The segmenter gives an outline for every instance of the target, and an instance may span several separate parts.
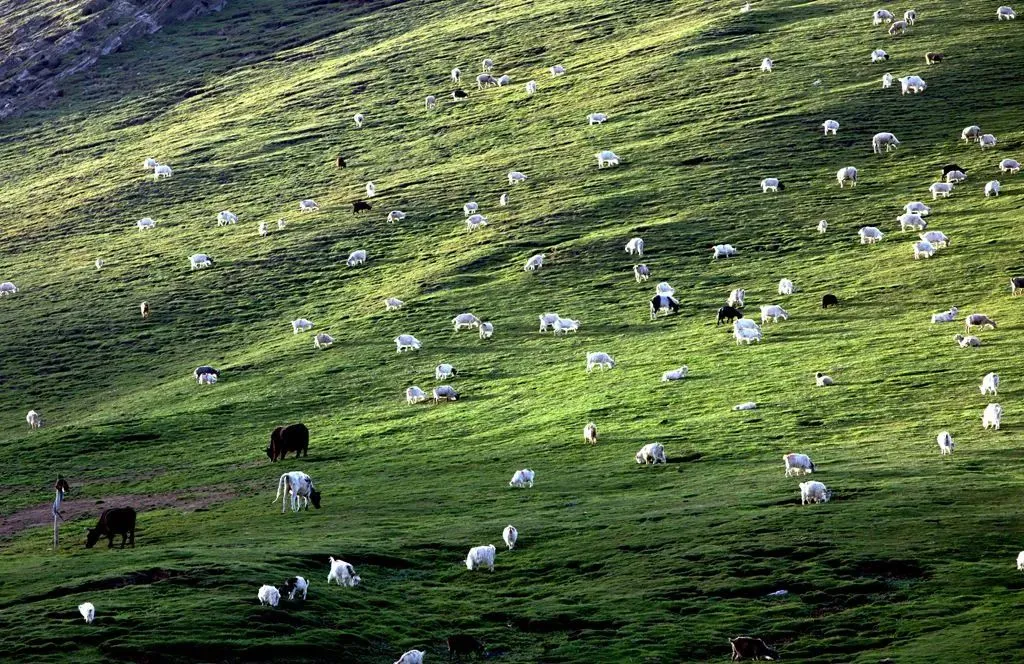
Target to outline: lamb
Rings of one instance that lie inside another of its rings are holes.
[[[914,201],[905,205],[904,208],[905,212],[918,214],[923,217],[929,215],[931,211],[930,207],[919,201]]]
[[[762,61],[760,68],[760,72],[773,72],[773,61],[770,57],[765,57]]]
[[[560,65],[561,64],[557,64],[549,68],[550,73],[554,77],[560,76],[564,74],[565,70],[564,66]]]
[[[293,334],[297,334],[300,332],[304,332],[309,330],[313,327],[313,323],[305,318],[300,318],[295,320],[291,321],[291,325],[293,329]]]
[[[876,49],[871,52],[871,62],[876,63],[886,61],[889,59],[888,53],[882,49]]]
[[[406,334],[401,334],[394,339],[397,348],[396,352],[401,353],[403,350],[408,351],[421,349],[422,343],[413,336]]]
[[[827,136],[831,132],[832,135],[837,135],[837,132],[840,126],[839,122],[834,120],[829,119],[825,121],[822,125],[824,131],[824,135]]]
[[[983,134],[979,139],[979,144],[981,149],[995,147],[997,140],[992,134]]]
[[[41,416],[36,410],[31,410],[27,413],[26,420],[28,424],[32,430],[42,428],[43,424],[42,421]]]
[[[636,453],[635,458],[637,464],[645,465],[667,464],[667,459],[665,453],[664,446],[659,443],[650,443],[645,445]]]
[[[785,186],[781,183],[779,179],[773,177],[764,179],[759,183],[762,189],[762,193],[767,193],[770,191],[777,193],[777,192],[785,190]]]
[[[904,16],[904,20],[908,25],[913,26],[916,22],[917,18],[917,14],[915,10],[911,9],[905,11]]]
[[[606,368],[610,369],[615,367],[615,362],[611,356],[604,352],[592,352],[587,354],[587,372],[590,373],[595,366],[600,367],[602,371]]]
[[[300,213],[306,213],[310,212],[319,211],[320,207],[316,201],[312,199],[304,199],[299,202],[299,207]]]
[[[92,624],[95,617],[95,608],[93,604],[89,602],[85,602],[79,605],[78,610],[87,624]]]
[[[508,75],[503,75],[497,79],[497,87],[501,87],[509,85],[512,81]]]
[[[618,166],[621,160],[613,151],[608,150],[604,150],[595,154],[598,164],[598,168]]]
[[[594,445],[598,444],[598,433],[596,425],[594,422],[589,422],[583,429],[584,442]]]
[[[458,67],[451,69],[450,78],[451,82],[459,83],[461,78],[461,71]]]
[[[965,324],[967,333],[970,333],[974,327],[978,327],[982,329],[986,327],[990,327],[993,329],[997,329],[997,323],[984,314],[971,314],[966,319]]]
[[[493,324],[489,322],[481,322],[478,330],[480,339],[488,339],[493,336],[494,328]]]
[[[527,95],[530,96],[534,95],[537,91],[537,82],[534,80],[529,80],[525,85],[525,90]]]
[[[974,347],[980,347],[981,341],[977,336],[971,335],[966,336],[958,334],[952,338],[963,348]]]
[[[364,250],[356,250],[350,254],[346,261],[346,265],[350,267],[354,267],[365,263],[367,259],[367,252]]]
[[[856,187],[858,174],[857,168],[851,166],[847,166],[838,170],[836,176],[838,182],[843,189],[846,182],[850,182],[852,187]]]
[[[191,270],[207,268],[212,266],[213,262],[207,254],[196,254],[189,257]]]
[[[461,313],[452,319],[452,323],[456,332],[463,329],[469,329],[478,328],[480,325],[480,319],[471,313]]]
[[[949,310],[931,315],[931,322],[934,324],[953,322],[958,311],[957,307],[953,306]]]
[[[466,220],[467,232],[471,232],[488,224],[486,217],[480,214],[471,214]]]
[[[543,262],[546,255],[544,254],[537,254],[528,258],[523,270],[529,272],[538,270],[543,266]]]
[[[742,320],[735,322],[733,335],[736,340],[737,345],[739,345],[741,341],[746,343],[748,345],[754,341],[760,342],[762,338],[762,333],[759,328],[739,327],[735,327],[736,323],[742,322]]]
[[[629,240],[625,246],[624,250],[631,255],[636,254],[639,256],[643,256],[644,248],[644,242],[642,238],[634,237]]]
[[[457,401],[460,397],[459,393],[450,385],[442,385],[432,389],[432,399],[435,406],[441,401]]]
[[[374,183],[371,181],[366,183],[365,188],[367,198],[375,197],[376,193],[376,188]]]
[[[801,504],[820,503],[826,503],[830,500],[832,493],[823,483],[816,481],[810,481],[798,484],[801,492]]]
[[[432,110],[436,109],[437,103],[437,99],[435,95],[428,95],[425,99],[425,106],[426,110]]]
[[[794,291],[794,285],[792,281],[784,278],[780,280],[778,287],[778,295],[792,295]]]
[[[604,113],[596,112],[588,115],[587,118],[589,125],[602,124],[608,120],[608,116]]]
[[[283,593],[287,593],[289,601],[294,601],[297,594],[301,592],[303,601],[307,599],[309,583],[304,577],[296,576],[287,580],[281,589]]]
[[[661,382],[678,381],[686,377],[688,373],[688,367],[685,364],[677,369],[662,373]]]
[[[558,313],[546,313],[539,316],[540,324],[539,332],[543,333],[547,331],[549,326],[553,327],[560,317]]]
[[[823,219],[818,222],[817,231],[822,234],[826,232],[828,228],[828,221]]]
[[[714,259],[731,257],[737,255],[738,251],[730,244],[719,244],[712,246],[713,256]]]
[[[518,538],[518,531],[514,526],[510,524],[503,529],[503,540],[509,550],[513,550]]]
[[[727,299],[727,305],[731,307],[741,308],[744,306],[745,294],[745,289],[732,289]]]
[[[405,212],[398,210],[394,210],[389,212],[386,218],[386,223],[393,223],[404,220],[407,216]]]
[[[984,376],[980,388],[981,394],[985,395],[989,394],[996,395],[1000,381],[998,374],[991,372]]]
[[[412,405],[425,401],[427,397],[423,390],[419,387],[414,385],[406,389],[405,393],[407,404]]]
[[[198,378],[198,384],[203,385],[213,385],[217,383],[220,378],[215,374],[201,374]]]
[[[560,334],[564,335],[569,332],[578,332],[580,325],[580,321],[578,320],[558,318],[553,325],[553,333],[556,337]]]
[[[785,468],[785,476],[790,477],[794,475],[810,474],[816,470],[815,464],[811,460],[809,456],[805,454],[791,453],[783,456]]]
[[[495,547],[492,545],[480,546],[471,548],[466,559],[466,566],[468,570],[473,571],[479,568],[486,566],[490,571],[494,572],[494,565]]]
[[[937,199],[940,194],[942,197],[947,198],[953,189],[953,185],[949,183],[938,182],[931,185],[929,189],[933,196],[933,200]]]
[[[931,258],[937,250],[930,242],[922,240],[914,243],[914,259],[916,260],[920,258]]]
[[[1020,170],[1021,166],[1017,160],[1008,158],[1002,160],[999,165],[1000,171],[1003,173],[1017,174]]]
[[[995,196],[998,197],[1001,188],[1000,182],[996,180],[993,180],[986,183],[984,190],[985,197]]]
[[[396,311],[401,309],[404,304],[404,302],[394,297],[390,297],[385,300],[386,311]]]
[[[926,64],[929,65],[936,64],[941,62],[945,59],[945,55],[943,53],[933,52],[926,52],[925,55]]]
[[[985,409],[983,413],[982,423],[985,430],[992,428],[996,430],[1000,430],[1001,420],[1003,410],[1000,404],[996,403],[990,403]]]
[[[522,469],[515,472],[512,479],[509,483],[509,486],[515,488],[533,487],[535,476],[535,472],[529,469]]]
[[[260,237],[266,237],[269,233],[269,228],[267,222],[261,222],[258,226],[258,233]]]
[[[905,231],[909,228],[915,230],[924,230],[927,226],[927,222],[919,215],[911,213],[906,213],[896,218],[900,225],[901,232]]]
[[[886,153],[893,149],[895,149],[899,146],[900,142],[891,132],[881,132],[874,135],[872,139],[872,143],[873,153],[879,154],[883,152],[883,148]]]
[[[356,113],[353,117],[354,122],[357,128],[361,128],[365,119],[364,114],[360,113]]]
[[[269,585],[262,585],[258,592],[258,596],[261,606],[266,606],[277,607],[280,600],[280,593],[277,588]]]
[[[9,281],[4,281],[6,282],[0,283],[0,297],[8,296],[17,293],[18,289],[14,283]]]
[[[1011,20],[1015,19],[1015,12],[1011,7],[1007,6],[1000,6],[997,10],[997,20],[1001,21],[1004,20]]]
[[[521,183],[526,181],[527,177],[524,173],[516,171],[512,171],[508,173],[508,181],[510,185]]]
[[[873,14],[873,25],[880,25],[883,23],[891,23],[895,16],[889,11],[885,9],[878,9]]]
[[[761,320],[762,325],[766,324],[769,319],[774,323],[777,323],[779,319],[788,320],[789,314],[781,307],[777,305],[760,306]]]
[[[443,363],[435,366],[435,378],[438,380],[444,380],[455,376],[457,372],[453,365],[447,363]]]
[[[815,375],[816,387],[825,387],[834,385],[834,380],[829,376],[821,372],[817,372]]]
[[[890,26],[888,30],[889,36],[895,36],[898,34],[905,34],[908,30],[910,24],[905,20],[901,20],[899,21],[894,21]]]
[[[894,78],[890,73],[885,73],[882,78],[882,88],[885,89],[891,88]]]
[[[315,335],[314,340],[314,348],[317,350],[325,350],[333,344],[334,340],[330,335],[324,332],[322,332]]]
[[[877,227],[866,226],[861,228],[858,232],[860,239],[860,244],[873,244],[881,240],[885,236]]]
[[[156,222],[151,218],[147,217],[142,219],[137,222],[137,228],[141,231],[150,230],[156,228]]]
[[[942,431],[937,436],[936,441],[940,451],[940,456],[948,455],[952,455],[955,446],[951,434],[947,431]]]
[[[482,73],[477,76],[476,80],[478,87],[478,89],[482,90],[487,86],[498,86],[498,79],[491,75],[487,73]]]
[[[967,180],[967,176],[965,172],[959,170],[955,170],[950,172],[945,175],[945,179],[947,183],[958,184]]]
[[[394,664],[423,664],[423,659],[425,655],[425,651],[415,650],[416,649],[405,652]]]
[[[162,177],[172,177],[173,173],[172,168],[168,165],[162,164],[156,166],[154,170],[154,178],[158,180]]]
[[[143,163],[143,168],[151,170],[156,168],[159,164],[158,161],[150,157],[145,159]]]
[[[633,271],[636,282],[639,283],[643,281],[647,281],[650,277],[650,270],[646,264],[638,264],[633,267]]]
[[[332,580],[338,585],[351,588],[357,586],[361,582],[361,578],[356,574],[353,566],[347,562],[329,557],[330,570],[327,582],[329,586]]]

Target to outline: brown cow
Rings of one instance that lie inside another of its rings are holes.
[[[767,646],[763,640],[759,638],[744,636],[740,636],[730,640],[732,648],[732,660],[737,661],[746,659],[759,660],[763,659],[770,660],[778,659],[778,655],[777,651]]]
[[[122,535],[121,549],[125,548],[125,544],[128,540],[134,549],[135,544],[136,512],[132,507],[107,509],[103,511],[95,528],[87,529],[86,549],[92,549],[99,539],[104,536],[108,537],[109,543],[108,548],[112,548],[114,535]]]
[[[270,444],[265,450],[272,463],[279,458],[284,461],[287,452],[295,452],[295,457],[308,456],[309,434],[308,428],[303,423],[276,427],[271,434]]]

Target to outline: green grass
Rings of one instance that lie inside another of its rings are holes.
[[[1022,156],[1021,32],[985,2],[915,4],[921,20],[910,35],[894,40],[870,24],[871,4],[760,2],[746,15],[736,2],[421,2],[352,4],[251,0],[187,24],[171,26],[68,84],[60,106],[3,123],[0,146],[0,275],[22,291],[0,301],[0,514],[46,504],[56,472],[71,478],[69,504],[87,515],[64,525],[61,550],[53,553],[46,521],[0,541],[0,645],[5,658],[34,662],[291,661],[390,662],[413,646],[442,661],[447,633],[472,632],[509,662],[633,662],[724,661],[730,636],[756,633],[780,648],[787,662],[994,662],[1024,646],[1014,557],[1022,547],[1021,323],[1006,282],[1024,269],[1019,241],[1020,177],[998,176],[999,159]],[[911,238],[894,221],[905,201],[924,199],[942,163],[968,167],[971,181],[935,204],[931,224],[953,242],[929,261],[912,261]],[[733,287],[746,287],[748,305],[783,303],[793,317],[766,329],[763,344],[738,347],[713,314]],[[113,495],[143,507],[135,550],[83,549],[84,532]],[[282,516],[271,500],[280,472],[307,470],[324,493],[324,509]],[[793,450],[811,454],[836,498],[829,505],[800,507],[796,478],[784,478],[780,456]],[[961,325],[931,326],[929,315],[953,305],[1000,321],[979,349],[961,350],[951,338]],[[301,419],[312,431],[310,458],[271,465],[262,452],[272,427]],[[405,406],[406,386],[433,387],[433,366],[453,362],[464,401],[438,406]],[[451,103],[448,71],[459,65],[469,83],[486,56],[514,83]],[[520,547],[498,555],[495,573],[468,573],[461,562],[471,545],[495,543],[508,522],[520,529]],[[255,591],[297,573],[313,580],[307,603],[262,610]],[[993,369],[1002,375],[1003,430],[981,431],[980,377]],[[661,279],[679,289],[682,315],[649,321],[646,300]],[[537,334],[537,314],[553,310],[583,321],[580,334],[562,339]],[[353,562],[364,581],[356,590],[325,586],[328,555]],[[622,246],[635,234],[645,238],[653,280],[638,286]],[[466,310],[496,324],[492,341],[452,332],[448,320]],[[923,75],[930,88],[916,97],[879,89],[882,73]],[[292,336],[287,322],[302,315],[336,338],[333,349],[315,353],[310,334]],[[673,464],[638,468],[632,454],[652,440],[664,443]],[[969,123],[1000,139],[990,153],[956,140]],[[491,226],[467,236],[460,206],[478,200]],[[355,218],[348,209],[370,179],[379,187],[373,213]],[[619,362],[612,372],[585,374],[585,352],[605,349]],[[870,136],[892,130],[903,143],[895,154],[871,155]],[[147,155],[173,165],[175,177],[155,183],[139,166]],[[221,384],[199,388],[189,372],[205,362],[224,369]],[[508,489],[511,473],[526,466],[538,473],[533,490]],[[833,173],[846,164],[861,169],[857,189],[838,189]],[[878,246],[860,246],[855,231],[870,223],[888,234]],[[933,439],[944,428],[957,439],[956,455],[940,459]],[[598,173],[592,154],[616,150],[624,165]],[[392,337],[415,333],[424,349],[396,355]],[[722,241],[738,247],[739,258],[714,262],[707,247]],[[509,169],[530,175],[498,208]],[[787,183],[785,193],[762,196],[757,182],[772,175]],[[215,268],[190,273],[187,256],[211,253]],[[74,607],[86,600],[97,605],[97,623],[85,626]],[[584,446],[580,430],[591,419],[601,430],[599,446]],[[685,362],[691,377],[667,386],[658,377]],[[280,217],[289,227],[261,240],[255,227]],[[343,261],[354,248],[368,249],[370,262],[352,270]],[[541,272],[523,273],[525,258],[541,251],[548,257]],[[774,293],[780,277],[793,279],[800,292],[784,299]],[[48,426],[30,434],[23,414],[40,410]],[[842,122],[838,137],[822,138],[819,124],[829,117]],[[842,306],[823,312],[818,303],[823,292],[836,292]],[[240,215],[237,227],[215,227],[222,208]],[[999,199],[983,198],[984,181],[1003,180]],[[323,211],[299,216],[297,201],[312,197]],[[837,386],[815,389],[813,372],[830,372]],[[925,67],[925,50],[947,52],[945,64]],[[406,300],[402,312],[383,312],[387,295]],[[410,214],[400,225],[383,223],[390,208]],[[871,66],[868,53],[888,49],[890,63]],[[133,223],[155,217],[158,229],[140,235]],[[611,115],[604,127],[586,126],[594,110]],[[777,61],[774,74],[756,71],[766,54]],[[729,408],[750,399],[761,409],[737,414]],[[435,113],[422,108],[431,92],[443,100]],[[569,72],[553,80],[545,69],[558,62]],[[142,299],[154,309],[148,322],[137,314]],[[541,88],[531,99],[522,90],[530,78]]]

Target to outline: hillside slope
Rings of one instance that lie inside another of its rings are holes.
[[[610,1],[370,3],[252,0],[158,33],[68,83],[60,106],[0,124],[0,276],[21,290],[0,300],[0,515],[0,648],[20,661],[223,661],[390,662],[414,646],[442,661],[446,634],[468,631],[504,662],[723,662],[732,635],[760,634],[791,662],[994,661],[1024,644],[1024,628],[1012,620],[1024,578],[1013,568],[1022,534],[1021,318],[1007,278],[1024,272],[1016,221],[1022,198],[1021,176],[999,176],[999,160],[1022,155],[1019,22],[996,22],[994,4],[927,2],[912,33],[896,39],[870,24],[874,5],[829,2],[741,4]],[[942,163],[967,167],[970,180],[935,205],[928,222],[953,240],[930,260],[912,260],[911,239],[894,221],[905,202],[925,199]],[[736,287],[746,287],[748,317],[762,304],[783,304],[792,318],[765,326],[763,343],[739,347],[713,314]],[[82,533],[103,508],[124,504],[140,509],[137,549],[84,549]],[[308,471],[323,492],[323,509],[284,516],[271,500],[281,472]],[[797,478],[784,478],[780,457],[789,451],[810,454],[835,497],[828,505],[800,506]],[[928,316],[954,305],[999,321],[977,349],[960,349],[951,339],[963,324],[931,325]],[[313,432],[309,458],[270,464],[263,451],[273,427],[297,420]],[[431,388],[439,361],[457,366],[458,403],[406,406],[405,387]],[[261,609],[255,591],[299,573],[312,580],[308,602]],[[72,482],[60,552],[50,552],[49,488],[59,471]],[[1003,428],[982,432],[979,382],[991,370],[1002,375]],[[662,279],[676,287],[682,314],[650,321],[646,301]],[[561,338],[537,334],[537,315],[551,311],[583,321],[580,333]],[[352,562],[364,581],[355,589],[325,586],[328,555]],[[463,562],[470,545],[499,544],[495,572],[468,573]],[[495,323],[494,339],[452,332],[450,319],[465,310]],[[653,281],[637,285],[624,244],[642,235]],[[882,73],[924,76],[927,92],[908,96],[880,87]],[[471,81],[486,56],[513,85],[479,92]],[[336,341],[322,353],[288,321],[307,317]],[[632,455],[653,440],[665,444],[670,464],[641,468]],[[999,137],[992,151],[957,140],[970,123]],[[461,206],[478,200],[490,226],[467,235]],[[353,216],[350,206],[371,179],[379,188],[370,215]],[[612,371],[585,373],[585,354],[599,349],[616,357]],[[871,135],[893,131],[903,143],[895,153],[872,155]],[[217,386],[197,386],[189,374],[200,363],[224,370]],[[149,156],[174,167],[173,178],[156,181],[140,164]],[[597,172],[592,154],[607,148],[623,156],[622,166]],[[849,164],[861,169],[858,187],[839,189],[834,172]],[[452,102],[449,70],[461,67],[469,100]],[[954,456],[939,458],[934,436],[945,428],[957,439]],[[856,231],[868,224],[887,233],[879,245],[861,246]],[[537,471],[534,489],[507,487],[519,467]],[[735,259],[712,261],[709,246],[724,241],[740,249]],[[512,522],[521,535],[515,551],[501,551],[501,530]],[[391,339],[416,334],[423,350],[397,354]],[[201,251],[215,258],[214,268],[190,272],[187,257]],[[602,434],[598,446],[584,446],[580,430],[593,419]],[[97,605],[96,624],[85,625],[75,609],[84,600]],[[46,427],[30,433],[24,419],[30,407],[42,412]],[[368,264],[349,269],[344,260],[355,248],[369,251]],[[661,373],[686,363],[689,378],[661,384]],[[786,191],[763,196],[757,183],[775,175]],[[830,117],[842,123],[838,136],[823,137],[820,124]],[[237,226],[216,227],[219,210],[238,213]],[[524,273],[526,258],[544,252],[544,269]],[[999,177],[1003,195],[984,198],[984,182]],[[838,385],[816,389],[814,372],[829,372]],[[792,297],[775,294],[783,276],[798,285]],[[942,65],[924,65],[928,49],[949,55]],[[383,311],[388,295],[407,302],[400,312]],[[320,202],[317,214],[297,212],[305,197]],[[509,170],[526,172],[528,182],[508,187]],[[140,234],[134,223],[147,215],[159,226]],[[892,55],[885,65],[869,63],[875,47]],[[603,126],[586,125],[594,110],[611,116]],[[838,295],[839,308],[819,308],[826,292]],[[393,208],[409,214],[401,224],[384,223]],[[743,400],[759,402],[757,411],[731,412]],[[757,71],[764,56],[775,58],[774,73]]]

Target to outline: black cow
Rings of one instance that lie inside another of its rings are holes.
[[[732,648],[732,660],[737,661],[747,659],[757,660],[766,659],[778,660],[778,654],[776,650],[769,647],[762,639],[744,636],[740,636],[730,640]]]
[[[460,89],[456,89],[458,90],[453,91],[452,96],[455,101],[462,99],[468,98],[468,93]]]
[[[447,637],[447,642],[449,653],[449,658],[456,657],[461,658],[462,655],[477,655],[481,657],[485,657],[485,650],[483,645],[479,640],[472,636],[467,634],[456,634]]]
[[[357,201],[352,204],[353,215],[363,211],[371,211],[372,207],[370,203],[365,201]]]
[[[337,168],[346,168],[347,164],[343,156],[339,155],[336,159],[335,164]]]
[[[965,169],[956,164],[950,163],[952,164],[947,164],[942,167],[942,177],[944,178],[948,173],[956,171],[962,171],[966,176],[967,172]]]
[[[302,423],[277,427],[272,432],[269,445],[266,449],[267,455],[273,463],[279,458],[284,460],[288,452],[295,452],[295,457],[308,456],[309,434],[308,428]]]
[[[827,308],[831,306],[838,306],[838,299],[834,294],[828,293],[823,296],[821,305],[823,309]]]
[[[96,527],[87,530],[86,549],[92,549],[99,539],[105,535],[109,540],[109,548],[113,548],[113,540],[115,535],[122,535],[121,549],[125,548],[125,543],[130,539],[131,546],[135,548],[136,512],[132,507],[107,509],[102,512]]]
[[[664,295],[655,295],[650,301],[650,314],[652,320],[656,318],[659,311],[666,310],[678,314],[679,310],[679,302],[672,297]]]
[[[737,309],[728,305],[726,305],[718,309],[716,327],[720,325],[723,322],[732,322],[736,319],[743,318],[743,314]]]
[[[219,378],[221,372],[213,367],[208,365],[204,365],[196,368],[193,373],[193,376],[197,381],[201,375],[210,374],[214,374]]]

